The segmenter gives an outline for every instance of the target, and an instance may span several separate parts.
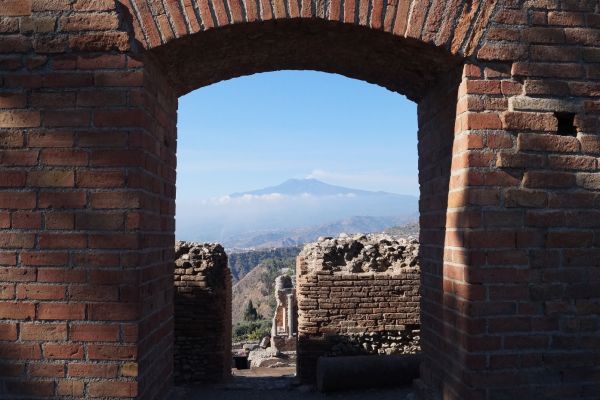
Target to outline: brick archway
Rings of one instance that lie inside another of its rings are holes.
[[[140,0],[5,0],[0,8],[0,314],[0,392],[7,397],[53,397],[164,398],[169,391],[172,362],[172,280],[177,96],[207,84],[258,71],[295,68],[336,72],[382,85],[418,101],[423,265],[422,308],[424,361],[419,392],[422,399],[593,398],[597,389],[600,267],[599,99],[600,19],[597,1],[539,0],[414,0],[361,2]]]

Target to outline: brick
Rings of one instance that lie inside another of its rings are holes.
[[[90,201],[93,208],[98,209],[113,209],[128,208],[135,209],[141,207],[141,200],[139,194],[134,192],[97,192],[91,194],[91,198]]]
[[[65,298],[66,292],[66,287],[57,285],[28,284],[18,284],[17,287],[17,299],[34,300],[61,300]]]
[[[39,247],[43,249],[64,249],[85,248],[87,244],[87,238],[85,234],[65,233],[43,233],[39,235]]]
[[[555,169],[568,170],[591,171],[596,170],[597,166],[597,159],[594,157],[588,157],[580,155],[573,156],[569,155],[550,155],[548,158],[548,163],[549,167]]]
[[[4,233],[0,232],[0,248],[7,249],[26,249],[33,248],[35,244],[35,234],[15,233]]]
[[[76,177],[76,186],[84,188],[120,188],[125,186],[125,174],[121,171],[78,171]]]
[[[69,36],[69,47],[75,50],[93,52],[98,51],[108,51],[115,50],[123,52],[129,50],[129,40],[127,32],[94,32],[92,33],[75,34]]]
[[[62,31],[74,31],[78,32],[83,31],[102,31],[117,30],[119,23],[116,13],[76,13],[69,16],[63,17],[60,20],[60,26]]]
[[[600,190],[600,173],[578,173],[576,179],[577,185],[582,188],[594,190]]]
[[[100,91],[82,91],[77,94],[77,105],[84,107],[111,106],[120,106],[125,105],[126,101],[126,93],[119,91],[111,91],[104,90]]]
[[[67,327],[65,323],[53,324],[31,323],[22,323],[20,327],[20,336],[21,340],[30,341],[63,341],[67,339]]]
[[[478,59],[489,61],[511,61],[525,59],[527,56],[527,46],[519,43],[511,43],[507,44],[503,43],[491,43],[487,42],[481,47],[477,54]]]
[[[2,343],[0,343],[0,358],[4,359],[27,360],[36,360],[41,358],[41,353],[39,345],[35,344]]]
[[[0,285],[0,300],[13,300],[15,297],[15,285],[10,283],[3,283],[1,284]]]
[[[32,11],[32,0],[2,0],[0,3],[0,16],[24,16],[31,15]]]
[[[41,214],[37,212],[29,212],[22,211],[18,212],[14,212],[12,215],[12,227],[19,229],[37,229],[41,228]]]
[[[535,77],[560,78],[578,78],[583,77],[584,73],[583,67],[579,64],[575,63],[560,63],[540,62],[514,62],[512,68],[512,76]]]
[[[119,326],[115,324],[114,325],[96,324],[72,324],[70,327],[69,334],[70,340],[74,341],[95,342],[117,342],[119,339]]]
[[[80,283],[85,282],[86,278],[86,272],[81,270],[76,270],[69,268],[43,268],[38,271],[38,282],[70,283]]]
[[[27,101],[27,99],[25,95],[21,93],[0,93],[0,108],[8,108],[12,109],[17,108],[25,108]]]
[[[72,147],[74,140],[74,136],[72,132],[68,131],[44,131],[42,132],[31,132],[28,138],[29,142],[29,146],[34,147]]]
[[[73,213],[69,212],[52,212],[45,214],[45,225],[46,229],[51,230],[72,230],[75,225],[75,217]]]
[[[41,123],[41,117],[39,112],[35,111],[0,111],[0,128],[24,128],[39,127]]]
[[[114,381],[110,382],[89,382],[89,394],[92,398],[109,397],[136,397],[138,393],[138,388],[136,382],[127,382]]]
[[[35,208],[36,200],[36,194],[32,192],[0,192],[0,208],[9,209],[30,209]]]
[[[541,27],[530,27],[532,28],[527,28],[522,31],[522,39],[527,42],[532,43],[565,43],[565,30],[559,28]]]
[[[73,285],[69,287],[68,295],[68,299],[72,301],[98,301],[102,302],[115,301],[119,301],[119,292],[118,288],[114,286],[96,285],[87,284],[89,285]]]
[[[123,72],[120,71],[116,72],[100,72],[96,73],[95,78],[95,85],[102,87],[122,87],[143,86],[143,73],[140,71],[129,71]]]
[[[557,131],[557,119],[553,114],[547,113],[519,112],[506,112],[501,115],[503,128],[511,130],[523,130],[546,131]]]
[[[98,248],[103,249],[135,249],[139,248],[140,243],[137,234],[119,234],[111,233],[113,234],[99,235],[90,235],[89,240],[89,247],[94,249]]]
[[[546,207],[548,199],[548,194],[542,191],[536,191],[520,189],[508,189],[505,193],[505,205],[508,207],[526,207],[541,208]]]
[[[0,302],[0,319],[12,319],[23,320],[32,319],[35,315],[35,304],[31,303],[19,302],[18,303],[12,302]]]
[[[575,174],[560,172],[548,172],[526,171],[524,176],[523,183],[526,188],[569,188],[575,186]]]
[[[108,11],[113,10],[115,6],[114,1],[110,0],[76,0],[72,7],[76,11]]]
[[[38,205],[41,208],[61,209],[68,208],[84,208],[87,202],[86,193],[82,192],[41,192]]]
[[[577,138],[550,134],[536,134],[520,133],[517,140],[518,148],[521,151],[540,151],[549,152],[572,153],[579,151],[580,145]]]
[[[37,316],[39,320],[81,320],[85,319],[85,304],[53,303],[41,303],[38,305]]]
[[[90,115],[89,111],[71,110],[67,111],[44,111],[44,122],[45,126],[52,127],[85,127],[89,126],[90,122]]]
[[[134,304],[105,303],[107,304],[89,304],[89,311],[90,319],[98,321],[132,321],[139,318],[139,305]]]
[[[117,365],[107,364],[79,363],[70,363],[68,366],[68,373],[70,377],[97,378],[117,378],[118,367]]]
[[[17,338],[17,324],[13,323],[0,323],[0,341],[15,341]]]
[[[88,156],[87,152],[84,151],[74,150],[45,149],[41,151],[40,161],[45,165],[50,166],[83,166],[87,164]]]
[[[46,343],[42,345],[45,358],[50,359],[84,359],[84,347],[78,344],[62,344]]]
[[[0,171],[0,188],[22,187],[25,186],[26,178],[26,173],[19,171]]]
[[[48,364],[30,364],[29,369],[29,374],[34,377],[60,378],[65,376],[65,369],[63,364]]]
[[[119,345],[94,345],[90,344],[88,347],[88,356],[90,360],[135,360],[137,356],[137,347],[133,346],[125,345],[127,346]]]
[[[466,116],[464,129],[499,129],[502,125],[498,114],[486,112],[487,113],[467,113]]]
[[[591,247],[593,242],[593,233],[590,231],[586,232],[568,231],[562,231],[560,232],[549,232],[547,236],[546,242],[547,248],[568,248],[587,247]]]
[[[112,111],[96,111],[94,115],[94,123],[96,127],[137,127],[141,126],[145,116],[141,110],[114,110]]]
[[[32,171],[28,173],[27,180],[27,185],[35,187],[74,187],[74,171],[47,170],[45,171]]]
[[[56,389],[56,393],[61,396],[74,397],[84,397],[84,381],[76,381],[72,379],[69,379],[65,381],[61,381],[57,382]]]

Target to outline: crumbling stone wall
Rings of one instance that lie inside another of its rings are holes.
[[[184,383],[219,380],[229,375],[231,366],[231,275],[223,246],[216,244],[201,244],[186,242],[176,242],[176,257],[174,273],[175,297],[174,301],[175,307],[174,313],[175,355],[174,379],[176,383]]]
[[[387,235],[349,236],[343,235],[337,238],[321,238],[315,243],[306,245],[297,258],[298,338],[298,376],[306,382],[314,379],[317,357],[324,355],[332,356],[355,354],[385,354],[414,353],[419,351],[419,303],[420,273],[418,263],[419,246],[417,240],[395,239]]]

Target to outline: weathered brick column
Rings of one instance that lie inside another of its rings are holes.
[[[174,363],[174,379],[176,384],[185,384],[201,382],[217,382],[231,375],[232,345],[232,289],[231,276],[225,251],[221,245],[184,242],[177,241],[175,253],[176,257],[174,273],[175,288],[174,309],[174,334],[175,340]]]

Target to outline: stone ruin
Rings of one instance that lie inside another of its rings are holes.
[[[297,258],[298,346],[298,375],[304,381],[313,381],[318,357],[365,354],[412,354],[420,351],[420,312],[419,308],[420,294],[419,243],[415,238],[396,239],[391,236],[382,234],[358,235],[350,236],[343,234],[336,238],[320,238],[317,242],[306,245]]]
[[[174,379],[177,384],[205,381],[217,381],[231,375],[231,331],[232,327],[231,310],[231,275],[228,265],[227,256],[222,246],[217,244],[203,244],[177,241],[175,250],[174,292],[174,333],[175,337],[174,362]]]
[[[295,289],[291,277],[287,275],[281,275],[276,278],[275,283],[275,293],[276,305],[274,314],[270,341],[271,346],[281,351],[290,351],[296,349],[296,341],[297,309]]]
[[[251,367],[272,367],[297,365],[299,378],[306,382],[314,381],[317,358],[322,356],[415,354],[420,351],[419,299],[420,275],[418,259],[419,243],[414,239],[396,239],[388,235],[378,234],[348,236],[343,234],[336,238],[320,238],[317,242],[306,245],[297,258],[296,289],[292,277],[285,275],[277,277],[275,283],[276,306],[270,340],[261,346],[255,346],[248,355]],[[175,382],[179,384],[204,381],[216,381],[230,375],[231,361],[231,275],[227,265],[227,257],[221,245],[177,242],[174,274],[175,288]]]
[[[288,275],[280,275],[275,280],[274,296],[276,301],[270,337],[264,338],[260,345],[253,348],[249,353],[248,357],[251,367],[271,367],[296,366],[297,330],[297,309],[296,294],[292,278]]]

